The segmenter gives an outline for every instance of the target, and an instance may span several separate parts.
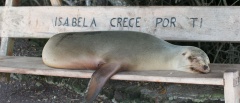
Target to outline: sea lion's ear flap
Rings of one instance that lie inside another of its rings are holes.
[[[183,50],[182,52],[181,50],[181,55],[186,57],[190,55],[192,53],[188,50]]]
[[[86,98],[86,103],[92,103],[95,99],[102,89],[104,85],[110,77],[111,77],[117,72],[118,72],[121,67],[121,65],[116,63],[107,63],[105,64],[104,64],[97,70],[93,73],[90,81],[88,86]]]
[[[182,54],[184,57],[187,53],[188,52],[183,52]]]

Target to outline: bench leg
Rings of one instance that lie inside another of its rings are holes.
[[[0,55],[2,56],[6,56],[7,55],[11,56],[13,53],[14,39],[5,37],[2,37],[1,40],[1,47],[0,51],[1,49]],[[10,81],[10,73],[0,73],[0,80],[3,81]]]
[[[1,56],[6,56],[7,55],[11,56],[13,53],[14,39],[6,37],[2,37],[1,40]]]
[[[5,56],[7,55],[11,56],[13,53],[14,39],[7,37],[1,37],[1,41],[0,54],[1,56]],[[22,0],[6,0],[5,2],[5,6],[18,6],[20,5],[20,1]],[[2,79],[4,79],[8,81],[10,81],[10,74],[8,73],[0,73],[0,79],[4,80]]]
[[[53,7],[54,6],[61,6],[62,4],[62,0],[50,0],[50,1]]]
[[[235,70],[228,70],[224,72],[224,95],[225,103],[240,103],[240,92],[239,77],[239,71]]]

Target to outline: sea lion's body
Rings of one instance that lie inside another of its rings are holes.
[[[98,65],[102,63],[113,62],[111,61],[117,62],[121,62],[126,65],[132,68],[124,68],[130,70],[156,70],[163,69],[168,70],[173,67],[167,67],[166,62],[170,63],[172,61],[167,61],[168,55],[172,51],[167,49],[177,48],[177,46],[166,42],[162,40],[146,34],[137,32],[100,32],[90,33],[84,32],[86,33],[75,33],[59,34],[51,38],[46,45],[43,52],[43,58],[44,62],[50,66],[58,68],[75,69],[97,69]],[[160,58],[167,58],[165,59],[158,59]]]
[[[77,32],[57,34],[50,39],[45,46],[43,52],[43,60],[45,64],[51,67],[67,69],[88,69],[97,70],[93,75],[90,83],[88,91],[87,100],[89,102],[93,101],[107,80],[118,71],[127,70],[176,70],[190,72],[198,71],[196,72],[206,73],[210,71],[208,67],[209,60],[205,53],[199,49],[195,47],[185,46],[179,46],[171,44],[165,41],[145,33],[124,31],[106,31],[104,32],[83,32],[81,33]],[[195,57],[190,57],[193,55]],[[102,78],[104,79],[97,79]]]

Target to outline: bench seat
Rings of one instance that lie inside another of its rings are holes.
[[[226,70],[229,69],[233,69],[240,70],[240,64],[211,64],[210,67],[212,71],[211,73],[205,74],[196,74],[188,73],[177,71],[128,71],[120,72],[113,76],[111,79],[118,80],[127,80],[138,81],[159,82],[180,83],[198,84],[219,85],[224,85],[223,75]],[[60,69],[52,68],[45,65],[42,61],[41,57],[29,57],[7,56],[0,56],[0,72],[9,73],[29,74],[38,75],[58,76],[65,77],[87,78],[90,78],[92,74],[95,71],[91,70],[80,70]]]

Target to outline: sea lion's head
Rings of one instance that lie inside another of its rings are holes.
[[[183,49],[181,53],[182,54],[178,54],[183,57],[181,61],[179,61],[178,68],[182,70],[180,71],[184,71],[194,73],[209,73],[211,71],[209,67],[210,61],[206,53],[202,50],[196,47],[188,46],[184,47],[183,48]]]

